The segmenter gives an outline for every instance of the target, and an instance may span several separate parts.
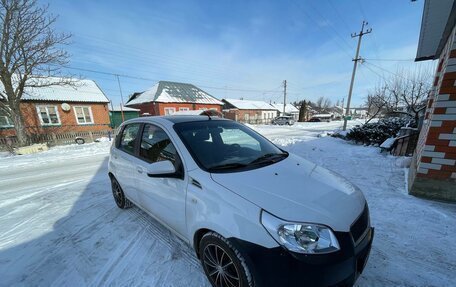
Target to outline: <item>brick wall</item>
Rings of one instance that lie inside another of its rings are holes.
[[[415,164],[411,170],[412,175],[409,179],[410,193],[434,198],[443,199],[456,200],[456,46],[455,29],[452,34],[449,38],[447,43],[440,56],[434,80],[434,87],[428,100],[424,123],[420,135],[415,157]]]
[[[142,103],[144,104],[128,105],[130,107],[135,108],[140,110],[140,116],[146,113],[152,116],[161,115],[165,115],[165,108],[174,108],[177,113],[180,108],[187,108],[190,110],[211,109],[214,109],[221,113],[221,105],[209,104],[204,104],[182,103]]]
[[[24,116],[26,129],[28,133],[33,134],[63,133],[70,132],[101,131],[110,129],[109,125],[110,123],[108,107],[106,103],[69,103],[71,107],[69,111],[63,111],[61,107],[62,102],[42,102],[28,101],[26,102],[22,102],[20,107],[21,111]],[[37,105],[50,106],[56,106],[58,109],[58,115],[60,119],[60,125],[52,126],[43,126],[40,122],[36,107]],[[93,124],[82,125],[77,123],[77,122],[73,107],[76,106],[90,106],[91,108],[93,120]],[[13,128],[2,128],[0,131],[0,137],[13,136],[16,134]]]

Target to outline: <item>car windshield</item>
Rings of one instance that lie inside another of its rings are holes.
[[[278,148],[266,139],[257,133],[243,125],[236,122],[220,120],[208,120],[206,121],[188,122],[175,124],[174,128],[199,166],[205,170],[211,172],[232,172],[253,169],[272,164],[281,160],[287,157],[288,153]]]

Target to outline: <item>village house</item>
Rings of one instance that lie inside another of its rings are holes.
[[[456,64],[456,1],[432,1],[426,0],[425,2],[418,47],[416,61],[431,60],[438,60],[437,70],[435,75],[433,88],[427,102],[427,106],[423,123],[420,133],[417,147],[410,167],[408,187],[411,194],[435,199],[456,201]]]
[[[245,123],[256,124],[264,124],[269,123],[277,116],[278,112],[276,108],[272,106],[268,103],[263,101],[259,101],[238,99],[223,99],[224,104],[223,109],[223,113],[224,117],[230,119],[241,122]]]
[[[207,110],[212,109],[221,112],[223,103],[208,93],[191,84],[165,81],[160,81],[149,89],[143,92],[131,94],[125,106],[141,110],[140,111],[140,116],[171,115],[178,111],[201,110]]]
[[[285,107],[285,114],[283,115],[294,117],[292,118],[296,121],[298,121],[299,117],[299,109],[297,109],[294,105],[290,104],[286,104]],[[272,103],[271,106],[273,106],[278,112],[278,116],[282,116],[284,107],[283,103],[278,104],[274,103]]]
[[[82,133],[101,132],[110,130],[110,122],[108,110],[108,98],[94,81],[73,79],[70,85],[54,85],[36,88],[26,88],[20,104],[20,108],[24,119],[26,132],[32,137],[32,140],[44,135],[51,135],[55,138],[62,134],[84,132]],[[6,142],[5,137],[14,140],[16,133],[12,121],[4,114],[0,114],[0,136],[1,142]]]

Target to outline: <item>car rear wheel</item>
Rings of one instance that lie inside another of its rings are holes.
[[[119,208],[124,209],[130,208],[133,205],[131,201],[127,199],[120,185],[116,179],[112,176],[111,179],[111,183],[113,196],[116,203]]]
[[[247,264],[240,251],[233,246],[229,241],[220,235],[214,232],[209,232],[204,235],[201,240],[199,246],[199,252],[200,258],[204,271],[213,287],[250,287],[254,286],[253,280]]]

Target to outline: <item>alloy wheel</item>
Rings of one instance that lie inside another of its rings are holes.
[[[112,185],[112,189],[113,195],[117,205],[120,206],[121,206],[124,199],[124,196],[120,186],[118,182],[117,181],[113,181]]]
[[[205,248],[203,252],[203,263],[205,267],[210,278],[217,287],[240,287],[241,282],[239,273],[231,257],[220,246],[213,244],[208,244]]]

